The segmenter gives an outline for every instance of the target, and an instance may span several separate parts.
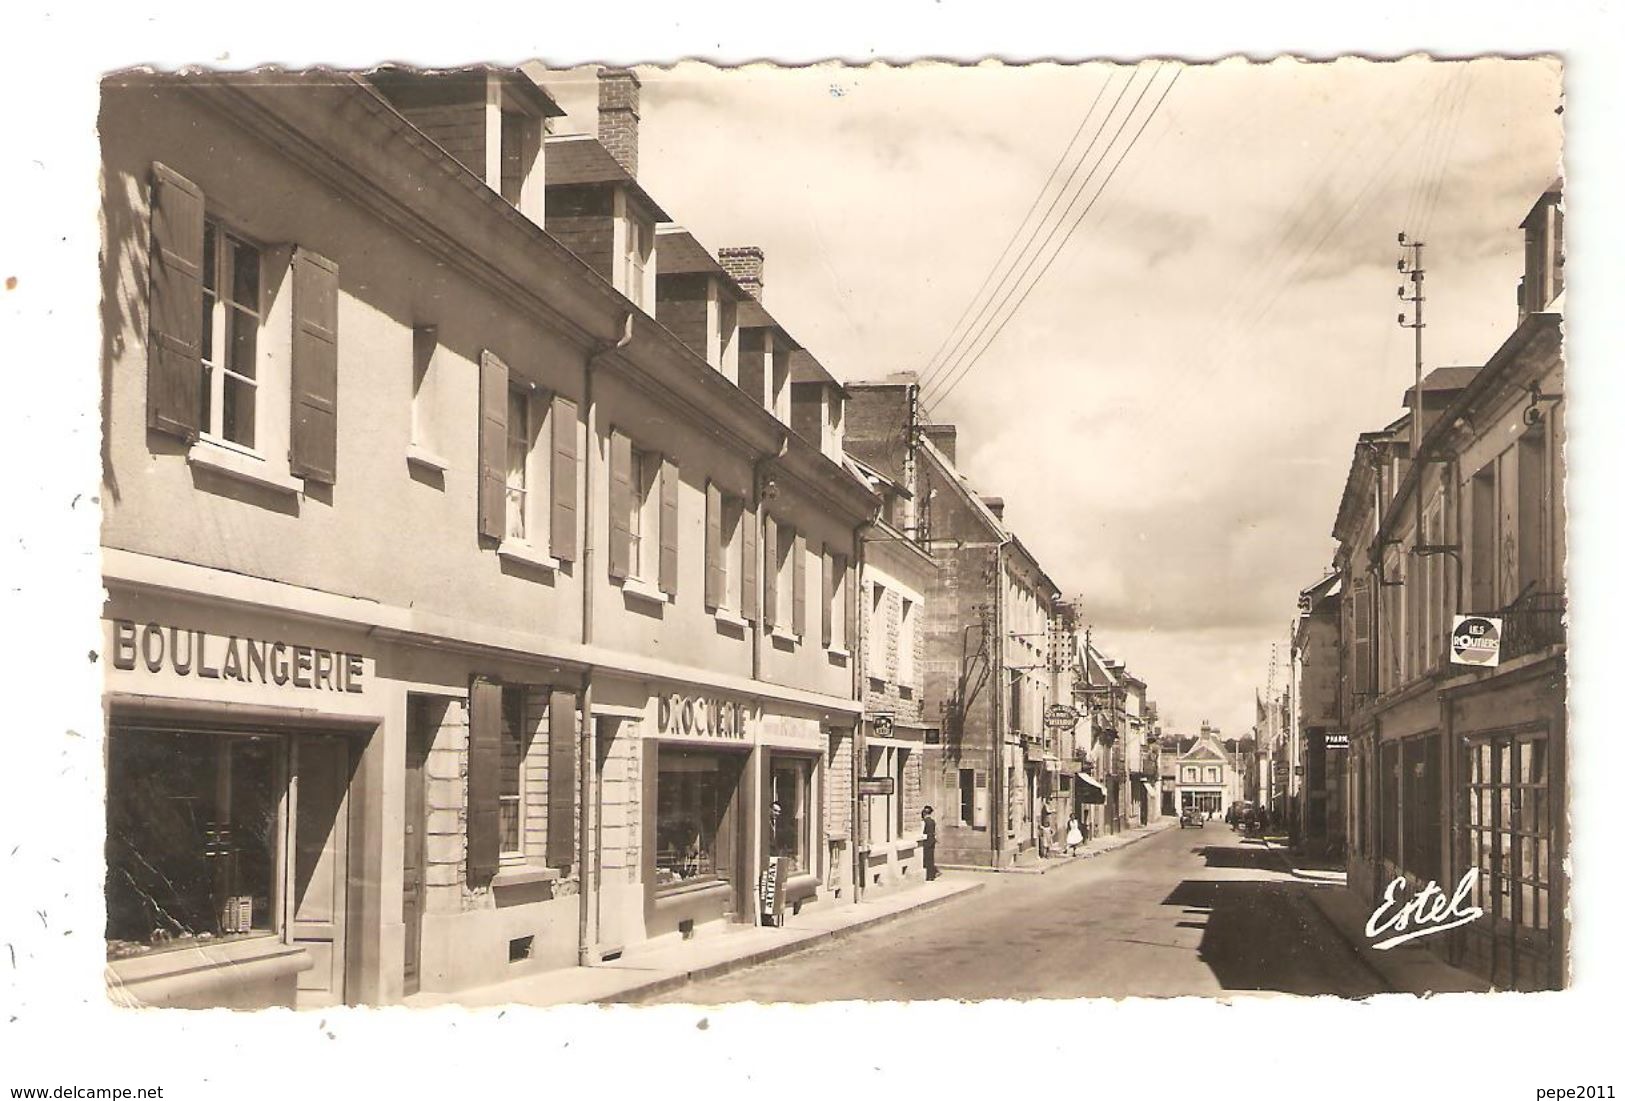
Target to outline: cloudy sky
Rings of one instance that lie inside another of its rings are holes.
[[[759,244],[766,253],[765,302],[842,379],[922,371],[932,419],[959,424],[960,463],[980,491],[1005,497],[1007,519],[1066,593],[1079,598],[1100,643],[1147,679],[1168,725],[1184,731],[1209,718],[1229,733],[1246,730],[1274,642],[1285,644],[1298,590],[1321,577],[1333,551],[1329,533],[1356,434],[1391,422],[1413,374],[1411,333],[1396,326],[1398,230],[1427,241],[1426,365],[1482,364],[1515,325],[1523,215],[1560,169],[1562,72],[1555,61],[1440,62],[1417,61],[1140,66],[967,66],[644,69],[640,181],[708,247]],[[568,114],[559,129],[592,131],[597,97],[591,72],[545,74]]]

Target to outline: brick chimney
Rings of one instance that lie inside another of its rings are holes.
[[[718,249],[718,262],[734,280],[757,301],[761,301],[763,289],[764,253],[758,246],[737,246]]]
[[[949,424],[928,424],[920,426],[924,436],[940,451],[946,456],[950,463],[957,463],[957,427]]]
[[[982,496],[981,501],[997,519],[1002,522],[1003,518],[1005,502],[1001,497],[993,496]]]
[[[641,81],[630,69],[604,69],[599,72],[598,138],[600,142],[630,175],[637,177],[639,108]]]

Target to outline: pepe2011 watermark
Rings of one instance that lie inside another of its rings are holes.
[[[1372,913],[1365,926],[1366,935],[1374,941],[1371,947],[1377,950],[1387,950],[1409,941],[1463,926],[1483,916],[1485,911],[1481,907],[1471,904],[1463,905],[1472,895],[1479,873],[1477,868],[1469,868],[1457,884],[1454,893],[1447,896],[1437,882],[1430,880],[1425,887],[1408,899],[1400,899],[1407,885],[1404,876],[1395,877],[1386,887],[1382,901]]]

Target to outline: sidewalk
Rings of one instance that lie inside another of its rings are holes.
[[[1370,916],[1370,906],[1346,887],[1346,874],[1295,868],[1290,850],[1270,839],[1264,843],[1287,873],[1314,886],[1303,894],[1324,919],[1359,958],[1393,992],[1425,996],[1436,993],[1487,992],[1493,989],[1489,983],[1466,971],[1448,964],[1430,950],[1426,937],[1386,950],[1375,950],[1365,932],[1365,925]]]
[[[632,1002],[677,988],[691,981],[711,978],[794,953],[940,904],[985,886],[973,877],[942,876],[937,879],[869,901],[808,910],[782,928],[735,925],[688,940],[629,947],[621,958],[596,965],[540,972],[496,984],[454,992],[423,992],[407,998],[404,1004],[414,1007],[455,1005],[472,1008],[519,1004],[533,1006],[591,1003]]]
[[[1034,850],[1029,850],[1018,858],[1018,863],[1012,866],[999,868],[967,865],[942,865],[943,868],[961,872],[1040,875],[1078,860],[1088,859],[1121,849],[1162,831],[1177,826],[1177,818],[1161,818],[1152,824],[1116,834],[1093,838],[1083,846],[1075,856],[1063,854],[1040,858]]]

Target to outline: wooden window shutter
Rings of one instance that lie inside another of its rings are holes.
[[[741,614],[746,620],[754,622],[760,613],[758,582],[759,569],[757,515],[755,511],[747,508],[741,511],[740,523],[741,541]]]
[[[507,365],[493,352],[484,349],[481,354],[480,386],[478,534],[492,539],[501,540],[505,530],[506,449],[509,372]]]
[[[792,561],[792,630],[799,638],[806,635],[806,560],[807,554],[805,538],[800,532],[796,532],[790,550]]]
[[[496,874],[500,861],[500,771],[502,715],[502,685],[497,680],[475,676],[470,687],[467,798],[467,880],[471,886],[483,886]]]
[[[764,627],[770,630],[775,626],[777,618],[778,570],[778,540],[779,532],[776,520],[770,514],[763,514],[763,581],[762,622]]]
[[[857,639],[859,604],[858,580],[855,568],[848,562],[843,562],[843,569],[845,576],[845,585],[844,589],[846,610],[843,626],[843,648],[854,650]]]
[[[335,263],[307,249],[295,248],[292,261],[293,295],[293,339],[291,359],[292,399],[289,461],[291,474],[325,484],[336,482],[337,332],[338,277]]]
[[[658,588],[669,596],[676,596],[678,580],[678,502],[679,476],[677,464],[668,457],[661,460],[659,494],[659,543]]]
[[[612,430],[610,438],[609,535],[609,573],[613,578],[623,579],[632,575],[630,558],[630,514],[635,505],[632,481],[632,444],[629,436]]]
[[[546,863],[550,866],[561,867],[575,860],[575,813],[577,730],[576,696],[570,691],[554,690],[550,696],[549,713],[548,796]]]
[[[202,405],[202,278],[204,227],[204,196],[200,188],[165,165],[154,162],[151,201],[151,254],[149,260],[149,307],[147,405],[149,427],[189,440],[199,433]]]
[[[721,607],[724,602],[726,575],[723,559],[722,524],[723,500],[719,487],[713,482],[707,482],[705,525],[706,534],[705,549],[705,604],[707,608],[713,610]]]
[[[823,601],[822,599],[822,645],[826,648],[831,647],[834,641],[833,626],[836,591],[836,557],[826,547],[822,553],[821,566]]]
[[[577,557],[577,407],[575,402],[555,394],[552,404],[552,449],[550,539],[550,553],[556,560],[571,561]]]

